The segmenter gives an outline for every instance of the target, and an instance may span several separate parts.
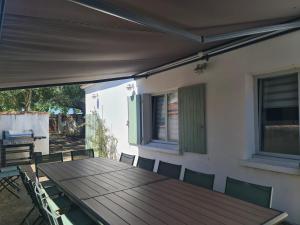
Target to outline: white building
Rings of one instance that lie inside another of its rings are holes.
[[[124,152],[150,158],[156,159],[155,171],[160,160],[181,165],[186,168],[206,173],[215,174],[214,190],[224,192],[226,178],[227,176],[254,183],[274,187],[272,207],[279,210],[287,211],[289,215],[288,220],[300,225],[300,174],[299,115],[300,45],[300,32],[295,32],[214,57],[208,61],[207,68],[202,71],[194,71],[199,61],[160,73],[145,79],[118,81],[85,86],[86,96],[86,114],[96,110],[103,118],[109,130],[118,140],[118,153]],[[151,94],[142,96],[141,112],[137,106],[137,114],[141,115],[140,122],[136,125],[129,119],[128,114],[132,115],[132,104],[128,105],[128,97],[134,94]],[[192,89],[181,89],[195,84],[204,84],[193,88],[198,97],[187,100],[189,95],[180,93]],[[182,137],[183,131],[187,131],[188,124],[193,132],[189,133],[190,137]],[[146,100],[151,100],[152,104],[146,104]],[[184,107],[180,99],[188,105]],[[177,102],[182,111],[178,111]]]

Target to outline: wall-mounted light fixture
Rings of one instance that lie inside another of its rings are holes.
[[[204,72],[208,67],[208,61],[200,61],[196,66],[194,70],[196,74],[197,73],[200,74]]]
[[[130,91],[134,90],[135,89],[135,85],[133,84],[128,84],[126,87],[127,90]]]

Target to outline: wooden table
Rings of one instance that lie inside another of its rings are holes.
[[[51,163],[42,164],[38,165],[38,169],[44,173],[50,178],[54,181],[61,181],[70,179],[79,178],[87,176],[122,170],[129,168],[133,168],[133,166],[111,160],[109,160],[102,158],[92,158],[90,159],[80,160],[63,162]]]
[[[182,225],[186,224],[223,225],[253,225],[262,224],[269,225],[278,223],[288,216],[287,214],[273,209],[268,209],[215,192],[176,180],[167,178],[151,172],[106,159],[99,158],[95,158],[62,163],[58,163],[42,164],[37,167],[56,183],[72,200],[96,220],[103,222],[105,224],[119,225],[126,224],[141,225],[145,224],[158,225],[163,224]],[[61,172],[57,174],[57,167]],[[67,170],[71,168],[71,172]]]

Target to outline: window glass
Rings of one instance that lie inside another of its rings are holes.
[[[300,147],[299,142],[300,138],[299,133],[299,100],[298,74],[293,74],[289,75],[258,80],[259,102],[260,134],[260,150],[263,152],[279,153],[284,154],[300,155]]]
[[[178,98],[177,93],[171,93],[167,95],[167,113],[168,123],[167,121],[168,129],[168,140],[171,141],[178,141]]]
[[[153,114],[152,112],[153,118],[153,131],[152,138],[158,140],[166,140],[166,111],[165,106],[166,108],[165,100],[165,96],[163,95],[159,96],[155,96],[152,98]]]

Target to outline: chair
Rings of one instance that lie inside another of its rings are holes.
[[[185,169],[184,177],[183,181],[194,185],[213,190],[214,181],[215,175],[211,174],[207,174],[194,171],[193,170]]]
[[[37,224],[37,222],[43,222],[43,210],[41,209],[35,194],[34,190],[34,186],[31,180],[25,171],[20,171],[20,175],[24,186],[25,186],[27,193],[30,197],[32,201],[33,205],[33,206],[25,216],[20,224],[21,225],[22,225],[26,222],[27,225],[28,223],[27,219],[31,216],[35,209],[37,209],[39,214],[38,215],[32,224]]]
[[[38,179],[35,186],[35,192],[39,202],[44,212],[45,217],[47,218],[50,225],[91,225],[98,224],[98,223],[93,222],[93,220],[86,215],[80,208],[74,206],[69,208],[70,209],[65,210],[58,206],[56,201],[55,200],[50,198],[42,187],[38,182]]]
[[[153,171],[155,162],[155,159],[149,159],[141,157],[138,158],[137,167],[140,168],[150,171]]]
[[[90,158],[94,158],[94,150],[92,149],[88,149],[84,150],[81,150],[71,151],[71,156],[72,160],[77,160]]]
[[[263,186],[242,181],[228,177],[227,176],[226,183],[225,194],[254,204],[268,208],[270,208],[271,204],[272,194],[273,188],[271,187]]]
[[[182,165],[177,165],[161,161],[160,160],[158,168],[157,173],[171,178],[178,179],[179,179]]]
[[[36,176],[39,177],[38,170],[38,164],[44,163],[55,162],[63,162],[63,154],[61,153],[53,153],[55,154],[41,155],[36,155],[35,158],[35,164],[36,172]]]
[[[121,156],[119,161],[130,165],[133,165],[135,159],[135,155],[131,155],[123,153],[121,153]]]
[[[18,180],[20,176],[20,171],[18,167],[16,166],[11,166],[9,167],[5,167],[0,169],[0,192],[6,189],[8,191],[12,194],[17,198],[19,198],[19,196],[15,193],[15,189],[18,193],[20,190],[17,183],[16,182],[17,178]]]

